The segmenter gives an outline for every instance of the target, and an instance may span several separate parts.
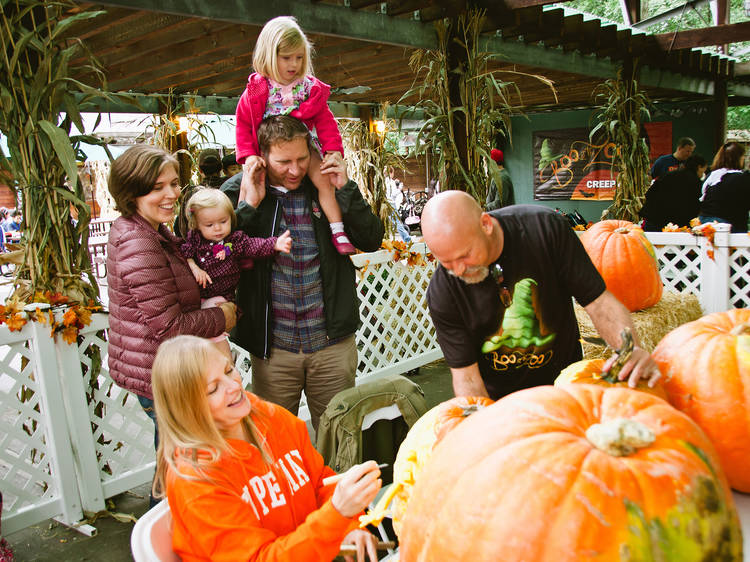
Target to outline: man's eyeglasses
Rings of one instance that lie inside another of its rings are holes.
[[[507,308],[512,304],[512,296],[510,291],[504,282],[504,274],[502,266],[495,262],[490,268],[490,274],[498,286],[500,300],[504,307]]]

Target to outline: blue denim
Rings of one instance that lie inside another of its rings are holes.
[[[136,396],[146,415],[154,422],[154,447],[156,452],[158,449],[159,438],[158,425],[156,419],[156,417],[153,400],[137,395]],[[154,497],[152,492],[149,499],[149,508],[151,508],[158,504],[160,500]]]
[[[400,219],[397,213],[394,210],[391,215],[391,222],[395,223],[398,235],[400,236],[403,241],[407,243],[411,242],[411,237],[408,229]]]

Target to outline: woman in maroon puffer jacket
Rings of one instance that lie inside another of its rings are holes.
[[[200,309],[199,288],[186,261],[179,253],[180,239],[174,236],[163,223],[173,221],[176,202],[180,192],[177,160],[161,148],[148,145],[138,145],[127,150],[113,163],[109,178],[109,190],[122,216],[114,221],[110,231],[107,250],[107,273],[109,304],[109,368],[111,377],[120,386],[136,394],[146,413],[155,421],[151,385],[151,368],[159,343],[180,334],[213,337],[232,329],[236,321],[236,306],[232,303],[223,303],[218,307]],[[155,433],[155,445],[159,437]]]

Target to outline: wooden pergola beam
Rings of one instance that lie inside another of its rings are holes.
[[[665,50],[670,50],[727,44],[750,40],[750,22],[741,22],[739,23],[715,26],[682,31],[659,34],[653,36],[654,40]]]
[[[313,3],[297,0],[275,0],[271,2],[249,2],[245,0],[224,0],[213,2],[202,0],[103,0],[97,4],[180,15],[225,21],[237,24],[264,25],[268,20],[281,15],[294,15],[307,33],[339,36],[353,39],[404,46],[432,49],[436,47],[437,42],[433,26],[420,21],[392,17],[371,11],[360,11],[324,3]]]

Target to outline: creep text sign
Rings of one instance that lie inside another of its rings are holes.
[[[602,137],[589,140],[589,128],[574,128],[549,131],[533,132],[534,199],[539,200],[572,199],[593,200],[612,199],[617,179],[611,172],[612,159],[616,151],[616,145]]]

